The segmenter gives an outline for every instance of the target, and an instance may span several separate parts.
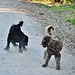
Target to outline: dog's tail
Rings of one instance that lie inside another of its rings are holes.
[[[51,25],[47,27],[47,31],[49,35],[53,35],[51,33],[51,29],[54,30],[53,25],[52,27]]]

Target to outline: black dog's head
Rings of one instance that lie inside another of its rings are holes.
[[[48,36],[44,36],[42,40],[41,44],[43,47],[47,47],[49,42],[50,42],[50,37]]]

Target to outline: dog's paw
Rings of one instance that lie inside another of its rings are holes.
[[[5,48],[3,49],[7,51],[9,50],[9,47],[7,47]]]
[[[56,70],[60,70],[60,67],[56,67]]]
[[[42,67],[47,67],[48,64],[43,64]]]

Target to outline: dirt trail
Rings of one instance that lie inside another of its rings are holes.
[[[69,50],[67,50],[66,46],[64,46],[62,51],[61,54],[62,52],[61,65],[61,69],[60,71],[56,70],[55,69],[55,62],[54,57],[52,57],[49,63],[48,67],[44,68],[40,66],[44,63],[43,56],[44,49],[41,47],[40,43],[42,38],[44,34],[44,27],[40,26],[43,25],[39,22],[37,21],[40,20],[36,18],[38,18],[38,16],[37,14],[36,16],[34,11],[37,10],[36,14],[40,13],[44,13],[41,11],[45,11],[40,9],[42,8],[39,8],[36,4],[32,3],[25,2],[25,3],[19,0],[0,0],[0,75],[75,75],[75,58],[74,56],[70,54]],[[11,24],[16,23],[17,23],[21,20],[25,21],[24,22],[24,26],[23,24],[22,30],[25,34],[29,36],[29,45],[25,48],[27,48],[27,51],[23,51],[23,53],[19,53],[18,48],[19,47],[13,47],[11,44],[11,49],[10,47],[9,51],[5,51],[4,49],[6,45],[6,38],[8,33],[9,27],[10,29]],[[40,18],[43,17],[42,15]],[[32,6],[33,8],[30,7]],[[35,9],[36,8],[38,9]]]

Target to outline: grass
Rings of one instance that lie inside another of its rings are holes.
[[[65,5],[62,5],[58,6],[54,6],[53,5],[52,10],[59,10],[59,11],[63,10],[67,10],[71,9],[69,10],[75,9],[75,6],[71,6]]]
[[[72,20],[72,25],[75,25],[75,19]]]
[[[70,18],[66,19],[66,22],[71,22],[72,25],[75,25],[75,18],[73,19],[68,19]]]
[[[69,23],[75,26],[75,5],[67,5],[69,4],[65,5],[55,6],[51,6],[52,7],[47,10],[51,10],[56,14],[67,22],[71,22]],[[39,3],[41,4],[41,8],[48,8],[50,6],[47,5],[43,5],[45,4]]]
[[[63,5],[59,6],[60,7],[56,6],[52,6],[51,9],[51,11],[52,9],[54,13],[55,13],[67,22],[69,22],[73,25],[75,26],[75,6]]]
[[[71,22],[71,19],[67,18],[69,19],[66,19],[66,22]]]

